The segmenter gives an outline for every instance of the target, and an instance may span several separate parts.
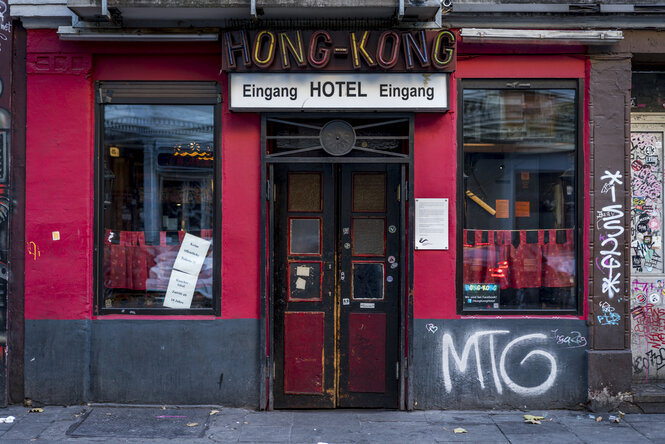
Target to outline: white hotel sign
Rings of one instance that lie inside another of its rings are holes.
[[[448,73],[387,73],[383,74],[371,73],[294,74],[286,73],[229,73],[230,109],[234,111],[330,111],[339,110],[392,111],[410,111],[433,112],[448,110]]]

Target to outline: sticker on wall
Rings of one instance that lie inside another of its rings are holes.
[[[390,225],[388,228],[389,233],[393,234],[396,233],[397,229],[395,225]]]
[[[645,317],[645,312],[644,307],[636,307],[632,309],[631,310],[631,314],[633,318],[633,319],[637,320],[641,319]]]
[[[350,305],[350,299],[348,298],[343,298],[342,303],[344,305]]]
[[[638,304],[642,305],[646,304],[647,300],[647,298],[646,294],[642,293],[638,293],[635,298]]]
[[[52,234],[52,239],[53,241],[57,241],[60,240],[60,235],[59,231],[53,231]]]
[[[301,290],[305,290],[306,288],[306,280],[299,277],[296,281],[296,289]]]
[[[389,283],[393,282],[393,277],[391,276],[387,276],[386,279],[387,282]]]
[[[351,246],[350,243],[346,242],[348,243],[344,243],[344,248],[346,249],[350,249]]]
[[[387,260],[391,264],[396,262],[396,260],[395,256],[389,256]]]
[[[656,293],[653,293],[649,295],[649,302],[652,304],[656,305],[660,303],[661,299],[660,295]]]
[[[310,273],[310,267],[308,266],[297,266],[296,273],[297,276],[305,277],[309,277]]]
[[[343,233],[344,235],[348,235],[350,233],[350,229],[348,227],[344,227],[343,229]]]
[[[390,266],[391,269],[396,269],[398,267],[398,263],[394,262],[396,263],[392,263]]]

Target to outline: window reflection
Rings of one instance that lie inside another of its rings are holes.
[[[576,89],[544,89],[526,90],[474,89],[463,91],[464,191],[463,267],[464,283],[463,288],[464,308],[469,310],[528,309],[576,309],[575,289],[576,168],[576,121]]]
[[[214,157],[214,107],[195,105],[104,105],[103,171],[104,293],[104,307],[109,308],[162,308],[171,273],[183,239],[186,233],[212,241],[214,212],[213,201]],[[197,279],[191,308],[212,308],[212,246],[208,251]]]

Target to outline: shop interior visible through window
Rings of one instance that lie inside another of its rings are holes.
[[[545,82],[516,81],[484,86],[482,82],[463,82],[463,175],[462,192],[464,197],[462,238],[463,260],[462,312],[509,310],[577,310],[577,247],[576,230],[577,224],[578,112],[576,82],[549,85]]]

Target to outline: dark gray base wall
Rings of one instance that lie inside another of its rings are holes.
[[[43,404],[75,404],[85,402],[99,402],[157,404],[211,404],[256,408],[259,402],[259,362],[258,349],[259,321],[252,319],[230,320],[150,320],[131,319],[86,321],[70,320],[27,320],[25,339],[25,396]]]
[[[410,407],[417,409],[530,408],[557,408],[572,407],[587,401],[587,322],[578,320],[528,319],[485,319],[429,320],[416,319],[414,323],[410,380]]]

